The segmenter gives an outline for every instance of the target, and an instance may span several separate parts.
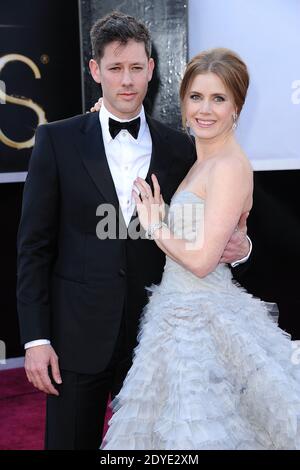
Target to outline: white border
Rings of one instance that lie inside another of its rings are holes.
[[[300,168],[300,159],[294,158],[296,159],[251,159],[250,162],[254,170],[255,171],[259,171],[294,170],[299,170]]]
[[[16,172],[14,173],[0,173],[0,184],[3,183],[8,183],[23,182],[26,180],[27,174],[29,172]]]
[[[15,358],[10,358],[5,360],[5,364],[1,363],[0,364],[0,374],[1,372],[1,371],[11,369],[24,367],[24,357],[19,357]]]

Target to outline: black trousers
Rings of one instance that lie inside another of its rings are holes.
[[[45,449],[52,450],[62,449],[67,450],[98,449],[101,444],[106,411],[109,394],[113,398],[120,390],[127,373],[131,365],[133,346],[129,346],[125,316],[123,315],[120,331],[112,357],[108,366],[103,372],[94,375],[80,374],[71,371],[61,370],[62,380],[62,385],[55,385],[59,392],[60,396],[48,395],[47,398]]]

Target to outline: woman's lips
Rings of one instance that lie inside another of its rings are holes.
[[[203,128],[207,128],[212,126],[217,121],[213,120],[207,120],[195,119],[198,125],[199,126]]]

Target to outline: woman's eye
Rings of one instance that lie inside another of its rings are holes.
[[[222,102],[226,100],[221,96],[216,96],[215,99],[216,102]]]
[[[198,100],[199,98],[200,100],[200,96],[195,94],[191,95],[190,94],[190,99],[194,101]]]

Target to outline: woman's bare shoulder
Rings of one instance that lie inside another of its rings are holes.
[[[211,165],[211,169],[212,175],[217,174],[226,173],[236,175],[240,174],[246,177],[253,178],[253,169],[250,161],[246,154],[242,150],[238,150],[225,154],[225,153],[214,160],[213,164]]]
[[[245,207],[247,207],[249,211],[252,206],[253,180],[253,169],[249,160],[244,152],[240,151],[236,151],[221,156],[214,161],[209,173],[208,187],[210,187],[213,191],[213,187],[232,187],[237,194],[238,194],[245,199]]]

